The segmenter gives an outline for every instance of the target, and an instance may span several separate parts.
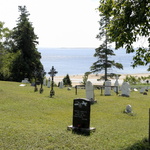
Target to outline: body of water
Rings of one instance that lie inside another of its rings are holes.
[[[93,56],[95,52],[95,49],[93,48],[39,48],[38,51],[40,52],[42,57],[41,61],[43,65],[46,72],[48,73],[52,67],[53,65],[57,72],[59,73],[56,75],[63,75],[65,76],[66,74],[73,75],[79,75],[83,74],[88,71],[90,71],[90,68],[92,65],[97,59],[97,58]],[[111,73],[123,74],[142,73],[148,73],[147,70],[148,66],[139,66],[134,69],[131,66],[132,58],[134,54],[126,54],[125,50],[123,49],[119,49],[121,50],[116,50],[114,51],[116,55],[117,56],[112,56],[110,59],[122,64],[124,68],[123,70],[114,68],[113,68],[107,72]],[[98,73],[104,73],[104,71],[100,72]]]

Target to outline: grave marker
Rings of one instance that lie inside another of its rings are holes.
[[[59,88],[62,89],[64,87],[63,82],[62,80],[60,83],[59,81]]]
[[[132,113],[132,109],[131,105],[128,104],[126,107],[125,112],[128,113]]]
[[[105,81],[105,91],[104,95],[106,96],[110,96],[111,94],[111,81]]]
[[[115,91],[118,95],[118,90],[119,84],[118,80],[119,78],[117,74],[116,76],[116,80],[114,84],[114,86],[117,86],[115,87],[114,88],[114,93]]]
[[[72,131],[80,134],[85,134],[89,135],[91,130],[95,131],[95,128],[90,128],[90,112],[91,102],[87,99],[82,98],[78,99],[74,99],[73,106],[73,126],[68,126],[67,130],[68,128],[68,130],[72,129]]]
[[[47,87],[50,88],[51,81],[50,78],[48,80]]]
[[[121,89],[122,93],[121,96],[129,97],[130,95],[130,86],[128,82],[123,82],[122,87],[121,85]]]
[[[55,96],[55,92],[53,88],[54,86],[54,77],[58,72],[57,73],[56,68],[55,70],[53,65],[49,73],[48,71],[48,74],[52,77],[52,81],[50,93],[50,95],[51,99],[54,94]]]
[[[145,92],[146,88],[147,87],[143,87],[140,89],[140,93],[143,94]]]
[[[91,101],[92,104],[97,101],[94,100],[94,88],[91,82],[89,81],[87,81],[86,84],[85,88],[86,90],[86,98]]]

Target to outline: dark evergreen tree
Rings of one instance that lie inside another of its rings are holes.
[[[40,61],[41,55],[37,50],[36,45],[37,47],[38,42],[37,41],[38,38],[36,34],[35,36],[34,29],[31,22],[29,22],[29,14],[27,10],[26,11],[26,6],[22,7],[23,6],[19,6],[19,10],[21,13],[19,19],[18,17],[17,26],[13,29],[12,38],[14,43],[12,51],[15,53],[19,53],[13,63],[12,66],[11,70],[12,74],[12,79],[15,81],[20,81],[26,77],[27,79],[28,77],[30,81],[34,76],[34,72],[36,71],[39,72],[44,69]]]
[[[63,78],[63,84],[66,86],[72,86],[72,83],[68,74]]]
[[[93,73],[98,72],[104,71],[105,72],[104,77],[105,81],[107,81],[108,76],[110,76],[112,75],[108,73],[108,70],[113,68],[114,67],[119,69],[123,69],[123,68],[122,64],[118,63],[117,63],[113,60],[108,59],[110,58],[108,57],[113,56],[115,55],[113,51],[114,50],[112,50],[108,48],[106,48],[106,44],[105,43],[101,45],[100,46],[100,47],[95,49],[95,52],[94,57],[97,57],[97,61],[93,63],[92,67],[91,65],[91,70]]]
[[[109,69],[114,67],[119,69],[123,69],[123,68],[122,64],[118,63],[117,64],[114,60],[110,60],[110,56],[114,56],[115,55],[114,51],[109,48],[108,45],[109,43],[110,45],[109,36],[107,34],[107,25],[110,21],[110,14],[107,14],[107,9],[105,13],[105,10],[103,10],[103,5],[100,5],[99,10],[102,10],[100,11],[104,13],[100,13],[100,20],[99,22],[100,26],[99,31],[100,31],[98,35],[97,34],[97,38],[104,41],[99,47],[95,49],[95,52],[94,57],[96,57],[98,58],[96,62],[91,66],[91,70],[93,73],[98,72],[100,72],[104,70],[105,74],[104,72],[104,77],[105,81],[107,81],[108,73],[108,69]],[[112,8],[111,3],[108,6],[108,10]],[[100,2],[103,3],[103,2],[104,1]]]

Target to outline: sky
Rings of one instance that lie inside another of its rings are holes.
[[[0,0],[0,20],[6,24],[4,26],[10,29],[16,26],[16,22],[21,13],[18,10],[18,6],[26,6],[28,11],[30,15],[29,20],[32,24],[34,28],[35,33],[39,38],[39,43],[38,47],[92,47],[96,48],[100,45],[100,41],[95,37],[99,32],[99,13],[96,9],[99,5],[99,0]]]

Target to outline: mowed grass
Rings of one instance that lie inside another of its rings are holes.
[[[87,136],[75,134],[67,130],[67,126],[72,125],[73,103],[73,99],[78,98],[85,98],[85,89],[78,89],[78,93],[76,96],[74,87],[69,92],[67,88],[61,89],[57,87],[54,88],[55,92],[55,96],[52,98],[49,97],[50,89],[44,86],[44,91],[41,95],[39,92],[34,92],[34,87],[28,85],[24,87],[19,87],[20,83],[12,82],[7,82],[1,81],[0,84],[0,149],[5,150],[62,150],[60,149],[69,150],[110,150],[139,149],[143,144],[142,139],[148,139],[149,118],[150,98],[150,92],[148,92],[148,95],[143,95],[138,92],[131,92],[130,97],[125,97],[117,96],[112,90],[112,96],[100,96],[100,90],[95,90],[95,99],[97,100],[97,104],[91,105],[91,121],[90,126],[96,128],[96,131]],[[123,112],[128,104],[132,105],[133,111],[133,115],[129,115],[124,113]]]

